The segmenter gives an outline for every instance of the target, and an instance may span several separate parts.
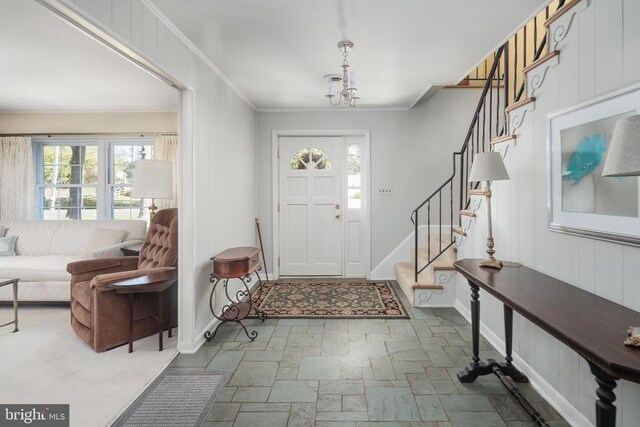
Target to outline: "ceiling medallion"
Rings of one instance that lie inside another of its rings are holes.
[[[328,74],[323,77],[327,82],[328,87],[328,91],[326,95],[331,105],[336,106],[344,104],[354,107],[359,99],[357,95],[357,87],[355,79],[355,75],[353,70],[349,71],[351,67],[348,62],[347,57],[350,51],[354,46],[353,42],[344,40],[337,44],[343,55],[342,68],[342,75],[336,74]],[[342,81],[342,88],[337,87],[334,92],[334,87],[338,85]],[[335,97],[337,102],[333,102]]]

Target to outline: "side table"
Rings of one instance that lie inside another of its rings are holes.
[[[12,279],[8,280],[0,281],[0,287],[9,285],[13,285],[13,299],[14,319],[13,321],[2,324],[0,327],[6,326],[14,324],[14,332],[18,332],[18,282],[21,280],[16,278],[17,279]]]
[[[210,342],[214,337],[222,324],[228,322],[234,322],[240,325],[249,339],[254,340],[258,336],[258,332],[254,330],[250,333],[242,322],[253,310],[263,323],[267,316],[264,312],[253,306],[252,295],[249,285],[252,280],[252,274],[256,275],[258,282],[257,292],[262,292],[262,282],[257,272],[262,270],[259,258],[259,248],[251,247],[239,247],[228,249],[211,258],[213,262],[213,271],[210,276],[210,281],[213,285],[209,301],[211,313],[220,321],[213,331],[206,331],[204,337]],[[221,314],[217,315],[214,309],[213,303],[216,289],[221,282],[222,284],[226,301]],[[229,279],[237,279],[241,281],[243,286],[237,292],[229,291]]]
[[[158,336],[159,342],[159,351],[163,350],[164,311],[163,300],[163,293],[178,281],[173,279],[162,282],[154,283],[144,283],[146,277],[140,277],[108,285],[109,288],[115,289],[118,294],[128,294],[129,298],[129,347],[128,352],[133,353],[133,326],[135,322],[152,318],[158,322],[159,330]],[[138,319],[134,319],[134,295],[140,293],[156,293],[158,297],[158,316],[149,316]],[[172,304],[171,297],[171,292],[168,292],[169,318],[168,337],[172,337],[171,316],[171,308]]]

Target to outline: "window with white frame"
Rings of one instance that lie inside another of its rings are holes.
[[[77,219],[81,220],[104,219],[144,219],[148,221],[148,210],[144,208],[145,200],[132,198],[130,193],[134,166],[136,160],[153,158],[153,140],[149,138],[44,138],[35,140],[37,173],[38,215],[39,219]]]

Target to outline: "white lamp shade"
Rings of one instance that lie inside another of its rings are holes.
[[[469,182],[491,181],[504,180],[509,180],[509,176],[506,169],[500,153],[496,152],[484,152],[475,155],[471,170],[469,174]]]
[[[603,176],[636,176],[640,175],[640,114],[618,120],[615,125],[609,149],[603,171]]]
[[[169,199],[173,198],[173,187],[172,162],[145,159],[136,161],[134,171],[132,186],[131,196],[136,198],[159,199]]]

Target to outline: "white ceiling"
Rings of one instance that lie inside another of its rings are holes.
[[[546,0],[236,0],[152,0],[153,4],[229,78],[259,109],[318,108],[327,107],[326,84],[322,79],[323,74],[340,72],[341,55],[336,46],[341,39],[349,39],[356,44],[349,58],[356,73],[362,107],[403,108],[411,107],[432,84],[452,83],[460,79],[510,34],[545,4]]]
[[[70,25],[34,1],[16,0],[0,0],[0,110],[63,110],[67,111],[82,110],[120,110],[177,111],[178,92],[164,83]]]

